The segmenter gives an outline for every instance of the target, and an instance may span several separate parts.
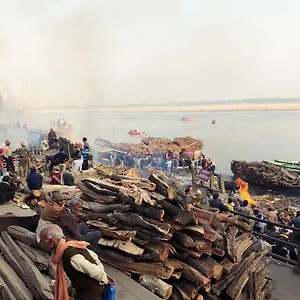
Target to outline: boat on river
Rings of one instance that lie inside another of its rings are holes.
[[[128,134],[133,136],[137,136],[142,134],[142,132],[137,130],[130,130],[128,133]]]

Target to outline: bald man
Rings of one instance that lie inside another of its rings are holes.
[[[86,242],[74,241],[66,242],[64,235],[60,227],[56,225],[51,225],[42,229],[40,233],[40,243],[46,248],[53,251],[52,257],[57,265],[62,258],[64,271],[71,281],[72,285],[76,291],[76,295],[75,300],[98,300],[102,297],[104,286],[109,283],[106,273],[102,264],[98,258],[97,254],[83,246]],[[57,281],[64,280],[64,278],[56,278]],[[63,253],[61,257],[57,257],[58,253],[62,253]]]

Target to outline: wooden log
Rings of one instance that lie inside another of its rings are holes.
[[[37,243],[36,236],[36,234],[22,227],[18,226],[9,226],[7,230],[7,231],[11,237],[12,236],[15,239],[20,241],[28,245],[29,246],[33,246],[37,248],[38,248],[42,247]]]
[[[187,248],[179,244],[172,240],[171,239],[171,243],[175,248],[177,250],[180,252],[181,252],[179,256],[187,256],[189,255],[193,257],[197,258],[201,257],[204,252],[204,251],[192,249],[191,248]]]
[[[251,274],[257,267],[263,257],[268,253],[270,249],[266,249],[257,255],[253,262],[243,271],[242,275],[238,277],[228,286],[226,290],[226,294],[235,299],[240,295],[249,278],[249,274]]]
[[[187,226],[182,228],[181,231],[184,232],[188,232],[189,235],[201,238],[204,236],[205,231],[203,227],[204,226],[199,225],[197,226]]]
[[[221,258],[225,256],[225,251],[222,249],[215,247],[214,247],[210,250],[212,250],[211,252],[213,253],[211,254]]]
[[[253,240],[252,237],[248,237],[243,240],[237,241],[236,243],[235,260],[238,264],[239,263],[241,262],[243,253],[253,244]]]
[[[13,269],[5,260],[1,255],[0,258],[0,275],[8,287],[11,292],[17,300],[33,300],[33,296],[29,290]]]
[[[182,273],[180,272],[174,271],[171,276],[172,279],[180,279],[182,275]]]
[[[0,238],[0,248],[3,254],[5,259],[18,275],[22,280],[35,298],[39,299],[39,295],[36,289],[33,287],[31,282],[27,275],[8,247],[4,242],[2,238]]]
[[[146,243],[144,247],[148,252],[149,250],[148,256],[150,253],[150,256],[155,257],[157,261],[159,261],[163,262],[168,258],[169,254],[169,248],[161,244],[157,243]],[[145,259],[144,255],[143,258]],[[148,254],[143,254],[146,255]]]
[[[84,181],[85,186],[90,190],[97,194],[104,196],[111,196],[116,197],[119,190],[115,191],[110,191],[112,190],[102,188],[97,185],[87,181]],[[88,190],[84,190],[84,192],[90,196],[92,194],[88,192]],[[101,201],[103,198],[104,197],[101,197]],[[110,202],[109,198],[108,199]]]
[[[155,174],[151,174],[148,179],[156,185],[156,191],[164,196],[170,200],[172,200],[174,197],[175,193],[174,189],[173,189],[165,182],[159,178]]]
[[[156,184],[151,182],[143,182],[139,180],[132,180],[122,179],[121,182],[122,186],[133,186],[133,185],[139,188],[151,191],[154,191],[156,188]]]
[[[172,295],[172,299],[175,300],[191,300],[187,298],[188,299],[185,299],[183,298],[178,290],[179,289],[173,288]]]
[[[120,187],[111,183],[111,182],[103,180],[96,178],[87,178],[89,179],[85,179],[81,181],[89,187],[90,184],[94,184],[93,185],[101,188],[102,189],[108,190],[117,194],[119,192],[122,190],[122,187]]]
[[[198,289],[196,288],[194,284],[193,285],[187,282],[180,281],[176,281],[178,282],[174,283],[175,286],[178,290],[183,298],[185,299],[190,298],[188,299],[193,299],[196,297]]]
[[[190,211],[183,211],[179,208],[164,200],[156,200],[157,203],[160,204],[167,213],[172,219],[173,221],[182,225],[197,225],[197,217],[195,213]]]
[[[116,211],[128,212],[131,209],[129,205],[119,204],[110,204],[112,205],[103,204],[81,200],[83,204],[83,208],[90,210],[97,213],[110,213]]]
[[[153,191],[151,191],[150,195],[152,199],[157,200],[166,200],[166,197],[163,195],[157,192]]]
[[[134,199],[123,193],[118,193],[118,199],[122,202],[130,205],[133,210],[137,212],[143,216],[148,217],[154,220],[158,220],[160,221],[163,219],[164,215],[164,210],[162,209],[153,207],[144,203],[144,205],[137,205],[134,200]]]
[[[178,232],[177,232],[173,235],[176,240],[177,240],[179,244],[185,247],[194,247],[195,245],[195,244],[192,238],[189,236],[185,234]]]
[[[228,285],[242,274],[251,264],[254,261],[255,257],[255,253],[252,253],[241,263],[239,267],[230,274],[221,280],[216,283],[217,284],[212,285],[212,289],[215,294],[219,296],[222,292]]]
[[[205,224],[209,225],[211,224],[215,217],[216,213],[209,211],[205,210],[195,207],[193,207],[193,210],[196,215],[197,215],[198,223],[201,224]]]
[[[42,299],[49,300],[55,299],[54,298],[53,294],[50,288],[47,284],[39,271],[33,263],[26,255],[16,243],[15,243],[7,232],[2,232],[1,234],[3,239],[23,269],[24,271],[28,276],[32,283],[32,284],[39,293]]]
[[[85,185],[84,183],[80,182],[78,183],[77,184],[78,188],[85,194],[89,196],[91,198],[96,202],[103,203],[111,204],[115,202],[117,198],[115,193],[113,193],[113,196],[103,195],[100,194],[96,192],[90,188]],[[97,188],[96,190],[98,190]]]
[[[268,298],[271,294],[274,289],[275,291],[276,285],[276,283],[272,280],[268,280],[267,282],[262,289],[261,296],[260,294],[259,299],[268,299]]]
[[[172,293],[172,285],[170,285],[166,283],[159,278],[151,275],[141,275],[139,278],[139,283],[155,294],[164,299],[169,299]]]
[[[226,273],[226,275],[230,274],[232,270],[235,266],[236,264],[231,262],[228,258],[229,257],[225,257],[223,261],[221,263],[223,267],[223,269]]]
[[[111,258],[107,256],[102,254],[102,250],[100,254],[99,252],[99,257],[104,261],[109,264],[119,269],[120,269],[134,273],[141,274],[147,274],[152,275],[158,277],[162,279],[169,279],[171,276],[174,270],[166,267],[164,265],[157,263],[145,263],[135,262],[129,263],[123,260],[124,261],[112,259]]]
[[[212,276],[214,279],[219,280],[222,274],[223,270],[223,266],[219,263],[214,260],[214,259],[209,256],[203,256],[201,259],[201,263],[206,266],[207,266],[207,268],[213,271],[213,275]]]
[[[157,225],[148,221],[144,220],[141,216],[134,214],[127,214],[115,213],[114,212],[113,217],[117,219],[121,222],[130,226],[139,226],[154,232],[157,232],[164,235],[169,236],[170,226],[161,222],[160,225]]]
[[[141,248],[140,248],[131,242],[127,241],[117,240],[116,239],[110,240],[102,238],[99,240],[99,244],[104,247],[114,248],[131,255],[137,256],[141,256],[143,254],[144,250]]]
[[[228,234],[225,240],[226,244],[226,248],[227,254],[229,258],[232,262],[237,262],[236,259],[236,239],[235,241],[236,236],[239,231],[239,229],[235,226],[231,226],[228,232]]]
[[[111,226],[101,221],[95,220],[89,220],[88,222],[87,220],[87,225],[89,225],[98,228],[99,232],[100,231],[102,236],[111,237],[109,238],[117,239],[125,241],[132,241],[133,239],[136,235],[136,231],[132,230],[133,231],[122,230],[115,226]]]
[[[0,299],[3,300],[16,300],[15,296],[13,294],[10,290],[9,288],[2,278],[0,276]]]
[[[214,270],[209,266],[208,265],[203,263],[202,260],[203,259],[196,259],[192,257],[188,257],[187,260],[188,265],[189,265],[197,270],[206,277],[209,278],[211,278],[214,274]]]
[[[239,219],[239,216],[229,216],[225,214],[218,214],[220,213],[216,214],[216,219],[220,221],[220,222],[227,223],[232,225],[236,225],[237,227],[247,231],[250,232],[252,229],[251,224],[248,223]]]
[[[181,273],[182,271],[182,276],[192,281],[196,280],[200,285],[205,286],[209,285],[210,281],[210,279],[201,274],[199,271],[185,263],[181,261],[178,262],[182,265]]]
[[[150,183],[150,181],[148,179],[144,178],[140,177],[142,178],[136,178],[128,176],[116,174],[114,173],[110,175],[110,179],[114,181],[120,181],[124,180],[139,181],[145,183]]]
[[[204,299],[202,295],[201,294],[197,294],[194,298],[193,300],[203,300]]]
[[[255,240],[253,244],[243,253],[242,258],[243,259],[249,256],[251,253],[260,251],[261,249],[261,244],[260,240],[256,239],[258,240]]]
[[[49,258],[50,256],[45,252],[41,250],[30,247],[24,243],[23,243],[19,241],[15,241],[24,252],[31,260],[38,269],[38,270],[42,271],[46,271],[48,269],[49,263]]]

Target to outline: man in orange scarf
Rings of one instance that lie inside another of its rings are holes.
[[[50,259],[55,264],[57,264],[57,270],[55,284],[55,300],[69,300],[64,272],[64,270],[71,281],[72,285],[76,291],[76,295],[75,300],[98,300],[102,297],[104,286],[109,282],[103,266],[99,260],[97,254],[92,251],[87,249],[88,243],[81,241],[72,241],[66,242],[64,235],[60,227],[56,225],[51,225],[42,229],[40,233],[40,243],[46,248],[53,251]]]

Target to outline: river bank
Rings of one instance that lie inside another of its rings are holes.
[[[273,103],[251,104],[239,103],[233,104],[192,105],[180,105],[172,104],[161,106],[144,106],[116,107],[112,106],[94,107],[83,106],[75,108],[62,107],[44,108],[29,108],[22,110],[25,112],[30,112],[36,114],[61,113],[85,113],[89,112],[108,113],[149,113],[154,112],[158,113],[185,112],[208,112],[212,111],[217,112],[244,111],[291,111],[300,110],[300,103],[296,102],[289,103]]]

